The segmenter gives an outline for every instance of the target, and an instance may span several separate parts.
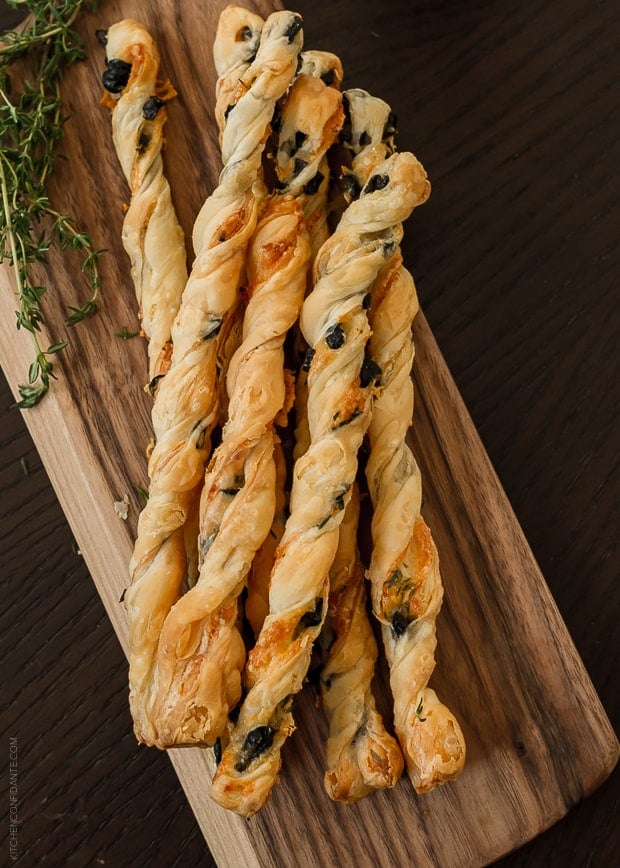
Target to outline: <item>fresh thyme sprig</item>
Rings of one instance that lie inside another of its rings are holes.
[[[84,56],[84,48],[72,25],[83,7],[94,8],[96,4],[85,0],[36,0],[32,2],[8,0],[10,6],[28,11],[30,15],[19,29],[8,32],[0,37],[0,178],[1,198],[0,225],[0,261],[7,258],[13,269],[19,306],[16,312],[17,328],[27,330],[32,336],[35,357],[28,370],[28,384],[19,386],[20,401],[15,405],[22,408],[34,406],[47,392],[54,374],[54,356],[66,346],[66,341],[55,342],[44,349],[40,340],[44,320],[41,303],[47,288],[38,284],[33,276],[33,265],[44,261],[49,250],[53,245],[75,251],[81,259],[81,268],[89,285],[90,295],[82,306],[69,308],[65,322],[71,327],[96,311],[100,284],[98,261],[102,251],[95,248],[89,235],[79,230],[73,216],[54,210],[45,192],[45,183],[54,168],[63,122],[60,82],[65,68]],[[11,69],[18,59],[23,63],[19,78],[24,80],[19,90],[15,89]]]

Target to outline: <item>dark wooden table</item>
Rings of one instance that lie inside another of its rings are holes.
[[[405,246],[425,313],[612,723],[618,724],[617,656],[619,483],[620,270],[617,256],[620,147],[618,38],[620,10],[616,3],[587,0],[435,2],[344,0],[316,5],[305,0],[294,6],[306,17],[306,44],[336,50],[343,58],[348,84],[366,87],[390,102],[400,117],[400,146],[417,152],[433,183],[433,193]],[[136,747],[127,708],[125,660],[20,415],[3,378],[0,383],[2,642],[2,726],[6,768],[12,745],[18,753],[19,858],[28,865],[209,865],[213,862],[165,755]],[[618,863],[618,772],[600,789],[539,838],[502,860],[500,865],[607,866]],[[9,865],[9,828],[3,820],[1,859]],[[9,793],[5,774],[4,816]]]

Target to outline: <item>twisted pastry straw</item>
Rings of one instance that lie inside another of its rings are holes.
[[[157,441],[149,460],[150,496],[138,522],[138,534],[131,563],[132,583],[125,598],[130,621],[130,701],[138,740],[161,747],[185,743],[200,743],[211,738],[212,727],[221,723],[212,720],[208,709],[184,689],[183,674],[193,666],[196,634],[189,630],[174,636],[169,629],[164,642],[160,636],[167,616],[178,597],[183,574],[182,534],[176,532],[184,525],[202,481],[211,432],[218,419],[217,337],[236,302],[247,245],[255,227],[259,206],[264,193],[260,176],[261,154],[275,102],[288,87],[295,71],[301,44],[301,19],[297,14],[284,12],[271,15],[265,25],[257,55],[239,82],[222,137],[223,168],[217,188],[205,202],[195,222],[193,236],[196,257],[172,332],[174,350],[170,370],[159,384],[153,409],[153,420]],[[232,637],[228,657],[233,671],[245,654],[241,643]]]
[[[371,449],[365,470],[374,511],[371,528],[373,547],[368,574],[372,590],[373,610],[381,623],[393,697],[395,728],[406,758],[409,775],[417,792],[425,792],[459,774],[465,762],[465,742],[457,720],[427,685],[435,665],[436,621],[443,595],[437,551],[430,531],[421,515],[422,486],[419,469],[406,439],[413,415],[414,390],[411,372],[414,355],[411,327],[419,306],[412,276],[404,267],[400,250],[385,264],[371,290],[369,318],[372,330],[369,346],[370,354],[383,370],[382,392],[376,400],[368,432]],[[392,146],[393,121],[387,104],[358,89],[345,93],[351,121],[351,147],[354,153],[353,171],[362,185],[378,161]],[[366,146],[361,149],[360,136],[363,130]]]
[[[379,372],[375,364],[363,358],[369,330],[363,299],[383,263],[392,255],[402,236],[401,222],[429,193],[424,169],[411,154],[400,154],[387,160],[344,214],[336,231],[323,246],[315,262],[315,286],[302,307],[301,327],[315,354],[310,368],[308,409],[311,443],[306,453],[294,463],[291,510],[271,577],[270,611],[255,645],[248,657],[246,676],[249,689],[240,710],[238,720],[214,777],[210,796],[223,806],[249,816],[263,806],[276,780],[281,762],[281,746],[294,729],[291,698],[300,690],[308,667],[313,642],[321,628],[327,607],[328,573],[336,552],[340,525],[356,474],[358,449],[367,427]]]
[[[283,101],[278,124],[278,138],[275,165],[277,179],[276,188],[281,194],[294,196],[302,209],[310,240],[312,262],[327,233],[325,205],[329,178],[325,154],[336,139],[344,119],[341,96],[337,89],[342,79],[342,69],[339,59],[330,52],[302,52],[299,73]],[[269,580],[277,547],[284,531],[288,501],[285,487],[287,482],[286,461],[282,446],[278,444],[276,451],[277,471],[276,482],[276,510],[270,531],[254,560],[248,578],[247,598],[245,612],[257,637],[268,610]],[[305,373],[299,372],[292,389],[296,393],[294,402],[305,405],[305,384]],[[303,349],[297,353],[303,357]],[[288,419],[282,418],[285,426]]]
[[[370,689],[379,652],[367,613],[364,571],[357,547],[357,532],[359,517],[359,493],[355,484],[340,529],[338,549],[330,572],[329,604],[323,630],[328,640],[332,640],[321,676],[321,687],[323,704],[329,723],[329,735],[327,743],[327,770],[324,776],[325,788],[332,799],[348,802],[356,801],[375,790],[394,786],[401,776],[404,763],[398,744],[386,730]]]
[[[394,702],[395,728],[406,758],[409,775],[417,792],[425,792],[459,774],[465,762],[465,741],[457,719],[427,685],[435,665],[436,625],[443,594],[437,550],[430,530],[420,514],[422,490],[419,468],[405,438],[411,421],[413,408],[413,383],[410,376],[414,350],[411,338],[411,323],[418,307],[413,280],[398,255],[379,277],[371,292],[372,354],[385,372],[384,391],[377,401],[369,430],[371,448],[366,471],[374,512],[371,526],[373,549],[368,575],[371,581],[373,608],[382,623],[383,640],[390,669],[390,681]]]
[[[219,140],[221,146],[229,108],[236,101],[241,81],[256,56],[264,21],[261,17],[244,8],[236,6],[227,6],[220,14],[214,46],[214,60],[218,78],[216,84],[216,100],[214,112],[219,131]],[[217,368],[220,372],[219,387],[220,424],[224,424],[228,414],[228,395],[226,387],[226,373],[231,358],[241,341],[243,311],[239,298],[234,309],[223,323],[218,338]]]
[[[163,129],[167,116],[164,100],[175,95],[171,85],[162,86],[158,79],[160,59],[156,43],[141,24],[126,18],[97,35],[106,46],[107,63],[103,78],[106,91],[103,101],[111,110],[113,142],[131,193],[131,199],[123,223],[122,240],[130,261],[143,332],[148,340],[149,380],[153,391],[158,378],[166,372],[170,364],[172,327],[187,279],[184,237],[172,203],[169,185],[164,175],[162,155]]]
[[[214,47],[214,58],[218,79],[216,83],[216,100],[214,113],[219,129],[219,139],[221,144],[226,120],[225,115],[238,90],[240,80],[246,72],[256,55],[264,22],[261,17],[242,7],[230,6],[224,9],[220,15]],[[231,357],[241,342],[242,322],[241,304],[237,301],[234,309],[223,321],[217,339],[217,350],[216,367],[219,372],[218,385],[219,423],[224,425],[228,412],[228,395],[226,389],[226,374]],[[196,497],[184,526],[188,559],[188,587],[194,587],[199,573],[199,554],[197,542],[200,526],[200,497]]]

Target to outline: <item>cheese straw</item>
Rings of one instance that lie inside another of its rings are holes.
[[[102,102],[111,108],[113,142],[131,194],[122,229],[122,242],[129,257],[143,333],[148,340],[149,376],[151,391],[155,389],[159,377],[166,373],[170,363],[172,328],[187,279],[187,271],[184,236],[175,212],[168,182],[164,175],[162,158],[163,130],[167,115],[165,103],[175,93],[170,84],[163,85],[158,79],[160,59],[156,44],[142,25],[132,19],[126,19],[97,34],[106,47],[107,62],[103,77],[106,92]]]

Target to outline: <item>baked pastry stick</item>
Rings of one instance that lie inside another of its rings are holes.
[[[219,20],[214,48],[216,69],[217,73],[215,115],[219,128],[221,141],[225,124],[225,113],[239,85],[239,81],[255,58],[264,21],[249,10],[231,6],[224,9]],[[234,313],[223,322],[217,338],[217,369],[220,373],[218,397],[220,425],[225,422],[228,410],[228,398],[225,385],[226,373],[230,359],[241,340],[241,317],[238,312],[241,306],[238,302]],[[199,533],[199,496],[192,503],[191,511],[184,525],[184,529],[188,559],[188,587],[193,587],[198,577],[199,555],[197,541]]]
[[[377,645],[367,613],[364,569],[357,547],[357,534],[360,510],[358,489],[355,484],[340,527],[338,547],[330,573],[329,603],[323,631],[328,648],[320,680],[323,705],[329,724],[329,736],[327,742],[327,770],[324,776],[325,789],[332,799],[353,803],[375,790],[394,786],[402,774],[404,761],[396,740],[387,732],[377,709],[371,686],[378,654]]]
[[[170,84],[164,85],[158,80],[160,59],[156,44],[145,28],[134,20],[126,19],[97,34],[106,47],[107,64],[102,78],[106,91],[103,101],[112,110],[111,117],[113,142],[132,196],[123,221],[122,242],[130,260],[143,334],[148,338],[149,378],[151,392],[155,388],[159,377],[166,373],[170,363],[172,327],[187,279],[185,241],[172,202],[169,184],[164,175],[162,155],[163,130],[167,115],[165,101],[175,94]]]
[[[228,372],[229,412],[221,440],[208,467],[202,496],[199,544],[200,572],[197,584],[174,604],[164,623],[159,647],[171,647],[184,636],[184,653],[176,658],[173,684],[179,691],[179,704],[189,698],[203,709],[205,722],[201,728],[203,741],[212,741],[222,735],[230,711],[240,698],[241,672],[245,661],[244,654],[230,660],[229,647],[241,643],[236,622],[239,598],[256,551],[269,532],[275,509],[276,466],[274,461],[275,421],[286,400],[283,345],[286,334],[298,317],[306,283],[306,271],[310,252],[301,209],[292,197],[271,198],[265,206],[247,252],[248,302],[243,321],[243,341],[231,360]]]
[[[382,625],[383,640],[390,669],[390,681],[394,704],[395,728],[405,756],[409,775],[416,791],[422,793],[457,776],[464,766],[466,750],[464,736],[454,715],[427,685],[435,665],[436,625],[443,594],[438,555],[431,532],[421,515],[422,486],[419,469],[406,439],[413,413],[413,385],[411,371],[414,351],[411,335],[411,322],[418,308],[414,283],[399,254],[382,272],[371,292],[371,352],[384,372],[384,390],[376,403],[369,430],[370,452],[365,470],[374,509],[371,528],[373,547],[368,574],[372,588],[373,608]]]
[[[369,569],[374,613],[381,622],[393,696],[395,728],[407,762],[408,773],[417,792],[424,792],[455,776],[462,770],[465,759],[465,741],[457,720],[427,685],[435,664],[436,622],[443,595],[437,552],[431,533],[421,515],[422,486],[419,469],[406,439],[412,420],[414,393],[411,371],[414,355],[411,327],[419,306],[412,275],[404,268],[400,249],[382,269],[371,290],[369,316],[372,332],[369,344],[370,355],[382,369],[382,390],[374,405],[368,433],[371,448],[365,471],[374,510],[371,528],[373,545]],[[387,104],[359,89],[345,92],[351,125],[354,176],[362,186],[378,161],[393,148],[394,119]]]
[[[125,597],[130,623],[130,701],[138,740],[164,748],[177,744],[200,743],[210,740],[213,721],[201,701],[186,690],[182,677],[193,658],[195,636],[189,630],[162,643],[160,635],[165,618],[179,595],[183,572],[179,565],[184,546],[176,531],[183,527],[202,480],[210,449],[209,436],[218,419],[217,337],[236,302],[247,245],[254,230],[264,190],[260,177],[261,154],[275,103],[287,89],[294,74],[301,45],[301,18],[293,13],[273,13],[264,26],[258,52],[237,89],[238,100],[229,111],[222,141],[224,167],[218,186],[204,204],[193,228],[196,256],[172,333],[174,350],[170,370],[159,384],[153,408],[153,421],[157,439],[149,460],[150,494],[139,520],[138,533],[130,566],[133,581]],[[233,672],[241,666],[245,649],[232,633],[227,662]]]
[[[262,18],[249,10],[238,6],[227,6],[220,14],[214,46],[214,60],[218,78],[216,84],[216,100],[214,114],[219,130],[219,140],[221,145],[228,110],[237,98],[239,91],[239,84],[256,55],[264,22]],[[220,372],[219,385],[220,424],[224,425],[228,412],[228,394],[226,388],[226,372],[231,358],[241,341],[243,312],[241,303],[238,299],[235,308],[223,323],[218,338],[217,368]],[[197,552],[196,540],[199,533],[195,533],[194,544]]]
[[[220,805],[245,815],[254,814],[267,800],[280,770],[282,745],[295,728],[291,708],[293,695],[301,689],[309,664],[313,641],[320,631],[327,610],[328,574],[336,552],[340,525],[357,471],[357,451],[365,433],[380,373],[378,367],[364,356],[369,330],[363,299],[385,261],[390,258],[403,236],[401,222],[429,193],[424,169],[411,154],[399,154],[383,163],[357,199],[348,207],[332,237],[323,245],[315,262],[315,283],[302,308],[301,328],[314,353],[309,373],[308,412],[311,442],[307,452],[294,464],[289,517],[270,580],[270,610],[254,648],[250,651],[246,668],[247,694],[213,780],[211,795]]]
[[[311,263],[326,235],[326,211],[325,206],[329,173],[326,166],[326,152],[336,140],[344,119],[341,96],[337,88],[342,80],[342,69],[339,59],[330,52],[303,52],[300,71],[284,99],[279,113],[277,146],[275,158],[276,187],[280,194],[294,196],[302,209],[306,226],[310,237]],[[270,531],[256,555],[249,573],[245,611],[256,636],[259,632],[268,610],[268,585],[277,547],[284,531],[288,498],[285,489],[287,483],[286,460],[280,442],[276,447],[276,510]],[[298,374],[296,383],[291,378],[291,396],[303,388]],[[307,276],[310,283],[310,263]],[[281,424],[286,425],[288,419],[284,418]],[[303,357],[303,349],[297,354]]]

